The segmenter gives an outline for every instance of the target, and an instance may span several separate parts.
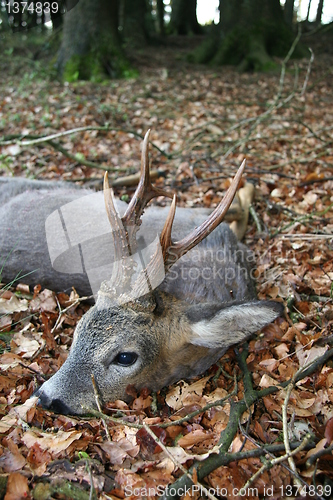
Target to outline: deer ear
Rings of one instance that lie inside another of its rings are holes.
[[[190,322],[192,333],[190,340],[191,344],[202,346],[208,348],[227,348],[246,339],[282,314],[284,306],[280,303],[271,301],[254,301],[250,302],[219,307],[215,305],[215,308],[209,307],[206,310],[203,304],[199,306],[192,306],[187,312],[187,316]]]

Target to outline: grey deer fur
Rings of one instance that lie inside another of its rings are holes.
[[[226,196],[221,203],[223,210],[219,209],[213,223],[207,223],[207,211],[198,209],[178,209],[174,220],[176,202],[174,197],[171,210],[150,206],[146,211],[140,228],[140,218],[148,200],[161,194],[171,196],[152,187],[149,178],[148,155],[149,131],[144,140],[142,156],[142,176],[145,186],[140,182],[129,208],[118,202],[116,206],[122,218],[118,217],[106,180],[105,193],[107,213],[115,235],[112,261],[116,262],[115,273],[116,277],[102,283],[95,304],[82,318],[77,326],[69,356],[58,372],[42,385],[37,394],[43,407],[65,414],[84,414],[96,407],[92,375],[102,402],[119,399],[128,400],[127,387],[132,384],[138,389],[145,387],[155,390],[184,378],[190,378],[202,373],[221,357],[229,347],[243,341],[279,316],[283,309],[281,303],[257,300],[252,272],[254,263],[252,254],[246,246],[239,242],[227,224],[220,223],[235,193],[244,166],[240,168]],[[63,205],[82,196],[83,191],[70,188],[62,182],[55,187],[53,183],[19,180],[0,179],[0,230],[3,237],[0,247],[0,257],[7,256],[3,271],[3,280],[12,280],[19,270],[24,274],[39,269],[25,277],[23,281],[38,282],[57,290],[68,289],[72,284],[82,293],[90,293],[89,279],[82,273],[66,274],[55,271],[48,256],[44,225],[46,217]],[[135,266],[130,250],[128,256],[130,265],[124,263],[124,251],[136,246],[141,234],[153,241],[157,231],[160,236],[166,276],[160,285],[147,293],[130,294],[144,283],[149,266],[154,270],[156,266],[155,257],[138,276],[134,284],[132,278]],[[104,217],[98,202],[97,219]],[[121,281],[127,281],[131,285],[123,290]],[[183,238],[194,226],[200,226],[187,237]],[[128,242],[119,249],[121,237]],[[105,251],[104,242],[99,246]]]

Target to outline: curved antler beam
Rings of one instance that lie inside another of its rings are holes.
[[[141,159],[141,174],[139,183],[130,203],[122,219],[123,223],[125,227],[132,226],[139,226],[141,222],[140,219],[148,202],[155,197],[164,196],[172,198],[174,194],[152,186],[150,177],[149,166],[149,142],[150,128],[145,135],[143,143]]]
[[[194,229],[191,233],[178,242],[173,243],[171,239],[171,232],[175,209],[175,199],[171,207],[169,214],[162,232],[161,238],[163,237],[163,245],[161,240],[161,242],[163,248],[163,255],[165,255],[165,267],[168,268],[176,262],[180,258],[204,239],[222,222],[227,211],[232,202],[235,195],[245,167],[245,160],[243,160],[227,192],[219,204],[206,221],[202,223],[199,227]],[[168,247],[163,247],[164,244]]]

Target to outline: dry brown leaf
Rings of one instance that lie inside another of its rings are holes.
[[[266,374],[264,374],[261,379],[259,385],[259,386],[263,388],[267,388],[271,386],[278,386],[279,384],[279,382],[273,378]]]
[[[27,414],[30,409],[35,406],[38,399],[37,397],[32,397],[23,404],[12,408],[11,409],[8,414],[3,417],[0,421],[0,433],[6,433],[12,426],[16,425],[22,421],[27,422]]]
[[[29,294],[30,292],[30,290],[29,285],[22,283],[18,283],[16,287],[16,291],[26,294]]]
[[[306,458],[308,458],[317,453],[320,451],[324,450],[325,448],[326,443],[326,439],[321,439],[316,445],[316,446],[308,451],[306,455]]]
[[[297,366],[290,358],[286,358],[279,364],[278,371],[281,377],[285,380],[291,379],[294,375],[298,368],[298,364]]]
[[[265,407],[270,414],[274,416],[274,412],[277,412],[279,415],[281,412],[281,404],[279,404],[270,396],[266,396],[268,397],[264,397],[263,400]]]
[[[197,402],[198,397],[201,398],[202,394],[207,382],[212,376],[208,376],[201,379],[197,381],[192,384],[188,384],[185,382],[183,382],[183,386],[178,385],[169,392],[166,397],[166,401],[167,405],[175,410],[179,410],[181,408],[186,405],[193,404]]]
[[[278,367],[279,363],[280,362],[273,358],[271,358],[263,360],[258,364],[270,372],[272,372]]]
[[[115,477],[115,481],[125,492],[130,490],[133,491],[136,489],[139,491],[145,487],[145,483],[143,479],[137,474],[129,470],[125,469],[120,469],[117,473]],[[140,492],[139,494],[138,496],[140,496]]]
[[[287,344],[283,343],[281,343],[274,348],[274,350],[277,355],[279,359],[283,359],[287,356],[289,352],[289,348]]]
[[[291,342],[293,341],[295,336],[298,332],[298,331],[294,326],[290,326],[287,331],[283,336],[281,340],[283,341],[287,341]]]
[[[0,457],[0,466],[5,473],[17,471],[23,468],[26,463],[26,459],[20,452],[17,445],[11,440],[8,440],[7,443],[8,448],[3,450],[3,454]]]
[[[7,332],[11,330],[12,320],[12,316],[10,315],[2,315],[4,316],[0,316],[0,332]]]
[[[19,299],[16,295],[12,295],[9,300],[5,299],[2,294],[0,298],[0,314],[9,314],[15,312],[26,311],[28,308],[28,303],[27,299]]]
[[[326,445],[330,445],[333,440],[333,417],[326,422],[325,431]]]
[[[122,464],[126,457],[128,456],[126,451],[120,446],[116,443],[107,441],[99,445],[100,448],[107,454],[108,458],[112,464]],[[138,445],[138,449],[139,451],[139,447]]]
[[[133,401],[132,406],[133,409],[138,411],[139,410],[143,410],[150,407],[153,400],[154,399],[150,396],[146,397],[140,396]]]
[[[197,429],[193,431],[180,438],[177,443],[180,446],[184,448],[189,448],[211,437],[211,435],[206,432],[207,431]]]
[[[19,365],[22,361],[21,357],[11,352],[4,352],[0,357],[0,367],[2,371],[6,371],[10,368],[12,369]]]
[[[30,358],[38,351],[42,344],[41,334],[32,334],[29,332],[24,332],[20,331],[22,332],[15,333],[11,341],[11,347],[14,354],[17,354],[23,358]]]
[[[212,392],[208,394],[203,396],[203,398],[206,402],[206,404],[212,403],[222,399],[226,400],[229,394],[228,393],[225,389],[218,387]],[[225,410],[230,407],[229,403],[225,403],[223,407]]]
[[[46,450],[42,450],[36,442],[29,450],[27,457],[27,461],[28,461],[31,468],[36,476],[41,476],[46,470],[48,465],[51,461],[52,457]]]
[[[67,449],[73,442],[77,440],[82,436],[82,432],[76,431],[67,432],[59,430],[54,434],[43,432],[36,432],[32,430],[29,430],[24,433],[22,440],[29,449],[31,447],[37,443],[42,450],[46,450],[51,453],[53,458],[57,457],[60,453]]]
[[[55,294],[51,290],[45,289],[39,293],[30,303],[30,306],[29,306],[32,311],[36,311],[55,312],[55,311],[57,307],[57,303],[55,299]]]
[[[197,454],[190,454],[181,447],[180,446],[176,446],[174,447],[167,447],[168,450],[175,459],[178,462],[183,464],[184,463],[188,460],[197,460],[201,461],[205,459],[212,453],[218,453],[219,450],[217,446],[211,449],[209,453]],[[207,434],[206,437],[207,439]]]
[[[14,472],[9,475],[7,485],[6,494],[3,500],[22,500],[27,498],[29,493],[28,479],[18,472]]]
[[[328,346],[320,347],[318,347],[314,346],[307,350],[304,350],[302,345],[298,342],[295,349],[297,357],[298,358],[300,367],[303,367],[310,364],[315,361],[320,357],[324,355],[324,353],[328,350]]]

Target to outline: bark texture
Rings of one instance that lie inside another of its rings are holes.
[[[57,61],[58,70],[65,80],[72,81],[79,79],[101,80],[108,76],[114,77],[121,76],[128,67],[121,45],[118,28],[118,0],[82,0],[64,16],[63,38]]]
[[[218,65],[228,64],[237,65],[241,71],[263,71],[273,69],[277,66],[272,57],[277,56],[282,57],[286,55],[295,36],[291,26],[287,24],[284,18],[284,13],[280,4],[279,0],[227,0],[220,0],[220,23],[216,26],[212,26],[210,36],[193,55],[194,62],[205,63],[209,62]]]

